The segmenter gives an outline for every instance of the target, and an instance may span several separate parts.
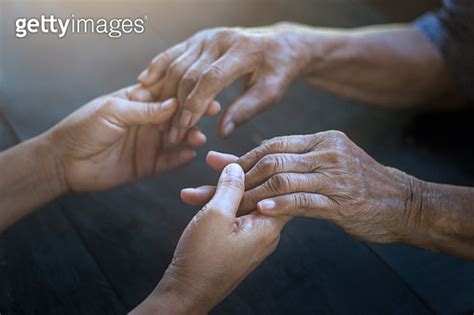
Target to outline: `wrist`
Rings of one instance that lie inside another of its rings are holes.
[[[55,197],[62,195],[68,191],[68,187],[65,180],[64,174],[64,170],[62,166],[62,158],[60,157],[55,149],[55,144],[47,134],[43,134],[31,140],[34,144],[33,154],[40,163],[38,170],[41,177],[42,177],[41,182],[47,183],[50,190],[50,194]]]
[[[208,313],[211,310],[203,304],[205,303],[200,303],[197,298],[199,290],[188,285],[176,277],[169,275],[169,271],[167,271],[157,286],[153,291],[131,314],[155,314],[178,315],[203,315]],[[194,294],[190,293],[194,290]]]
[[[279,22],[270,26],[270,27],[274,34],[276,34],[285,47],[290,48],[295,57],[294,59],[295,63],[295,71],[298,77],[311,62],[312,55],[311,48],[308,44],[308,35],[307,28],[306,26],[291,22]]]
[[[301,63],[299,66],[300,71],[299,74],[305,78],[311,77],[321,71],[325,71],[326,67],[330,67],[331,55],[338,49],[345,46],[349,41],[350,33],[338,29],[322,28],[317,28],[290,22],[281,22],[272,26],[278,31],[287,34],[290,42],[294,43],[292,46],[296,52]]]
[[[427,209],[426,198],[427,191],[429,191],[429,183],[416,178],[412,176],[406,175],[406,183],[404,192],[402,195],[402,218],[401,228],[399,232],[399,237],[402,242],[420,247],[427,248],[427,244],[429,241],[429,228],[431,220],[431,215]]]

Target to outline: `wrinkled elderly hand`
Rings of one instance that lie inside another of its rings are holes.
[[[209,203],[199,211],[185,229],[179,241],[172,261],[158,286],[146,300],[135,310],[135,314],[205,314],[232,291],[237,285],[269,255],[273,252],[278,243],[281,230],[285,224],[289,221],[289,217],[271,217],[255,212],[236,218],[236,212],[244,192],[244,174],[240,166],[236,164],[231,164],[226,167],[221,175],[216,191]]]
[[[357,238],[368,241],[381,243],[398,241],[416,230],[422,217],[417,206],[413,204],[413,196],[419,184],[417,179],[399,171],[379,164],[341,132],[329,131],[310,135],[279,137],[266,141],[260,146],[241,157],[238,162],[246,172],[245,179],[246,191],[240,207],[242,213],[255,209],[269,216],[285,215],[314,217],[332,221]],[[184,201],[195,204],[203,202],[208,199],[214,188],[210,186],[204,186],[200,188],[183,190],[182,195]],[[230,162],[237,160],[236,156],[213,153],[208,156],[209,164],[217,169]]]
[[[187,145],[181,146],[171,145],[163,139],[160,125],[167,122],[177,109],[177,103],[175,99],[169,99],[162,103],[149,103],[130,101],[127,95],[129,88],[115,93],[97,98],[79,109],[57,125],[47,132],[45,136],[51,144],[51,158],[56,159],[60,173],[68,190],[75,191],[91,191],[102,190],[134,181],[143,177],[153,175],[182,165],[190,161],[195,155],[193,148],[203,145],[206,140],[205,136],[195,128],[187,133]]]
[[[196,125],[214,98],[227,86],[239,77],[247,75],[247,87],[243,94],[227,107],[220,123],[220,135],[224,137],[230,135],[234,128],[277,102],[304,66],[308,58],[298,35],[281,24],[269,27],[255,28],[218,28],[201,31],[186,41],[177,45],[158,55],[139,77],[142,87],[132,93],[132,98],[136,100],[164,99],[177,96],[180,106],[172,122],[169,137],[170,143],[178,143],[190,128]]]

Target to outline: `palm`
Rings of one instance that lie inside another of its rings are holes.
[[[81,108],[54,128],[52,133],[58,148],[62,153],[61,161],[66,181],[71,191],[90,191],[103,190],[127,183],[171,169],[189,162],[194,157],[194,151],[188,146],[171,146],[164,143],[161,125],[171,117],[176,107],[161,108],[159,103],[148,105],[130,101],[121,94],[116,93],[112,98],[108,97],[98,98]],[[205,140],[201,134],[194,130],[188,138],[193,139],[192,147],[202,145]]]
[[[99,143],[96,138],[94,143],[83,143],[81,147],[77,147],[74,158],[68,168],[70,173],[66,174],[67,178],[84,178],[87,187],[82,187],[82,183],[78,182],[71,189],[78,191],[86,190],[99,190],[131,182],[141,178],[153,175],[157,167],[157,161],[160,154],[161,144],[161,133],[156,125],[133,127],[123,130],[118,129],[111,133],[106,133],[108,137],[103,137]]]

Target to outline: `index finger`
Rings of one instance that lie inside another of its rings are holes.
[[[231,49],[208,67],[202,74],[191,92],[186,99],[182,109],[180,117],[175,120],[174,127],[180,129],[180,135],[187,129],[195,125],[203,115],[206,107],[222,90],[238,78],[255,70],[259,61],[258,56],[252,55],[244,55],[241,51],[237,52],[233,49]]]
[[[249,171],[257,162],[265,156],[269,154],[278,153],[304,153],[308,152],[314,141],[314,135],[295,135],[291,136],[286,136],[273,138],[269,140],[265,141],[258,147],[250,151],[241,157],[238,162],[241,166],[245,172]]]
[[[151,62],[147,68],[137,78],[140,83],[145,86],[149,86],[155,83],[164,76],[170,64],[183,53],[185,52],[188,46],[188,42],[184,42],[174,46],[167,50],[157,55]]]

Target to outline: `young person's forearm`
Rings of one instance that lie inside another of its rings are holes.
[[[404,108],[419,105],[440,97],[451,94],[456,91],[455,83],[438,51],[422,33],[409,25],[384,25],[344,30],[338,29],[313,28],[304,26],[283,24],[283,26],[293,30],[301,36],[306,57],[309,61],[303,72],[303,78],[318,87],[350,100],[388,108]]]
[[[1,172],[0,183],[0,232],[17,221],[24,216],[43,204],[48,202],[57,197],[66,191],[66,187],[62,181],[59,172],[60,168],[52,153],[52,149],[43,135],[27,141],[0,153],[0,168]]]
[[[456,256],[474,260],[474,188],[446,185],[419,181],[415,186],[412,194],[413,198],[408,202],[409,206],[406,214],[411,222],[411,232],[405,236],[404,241],[410,244],[428,249],[437,251]]]

